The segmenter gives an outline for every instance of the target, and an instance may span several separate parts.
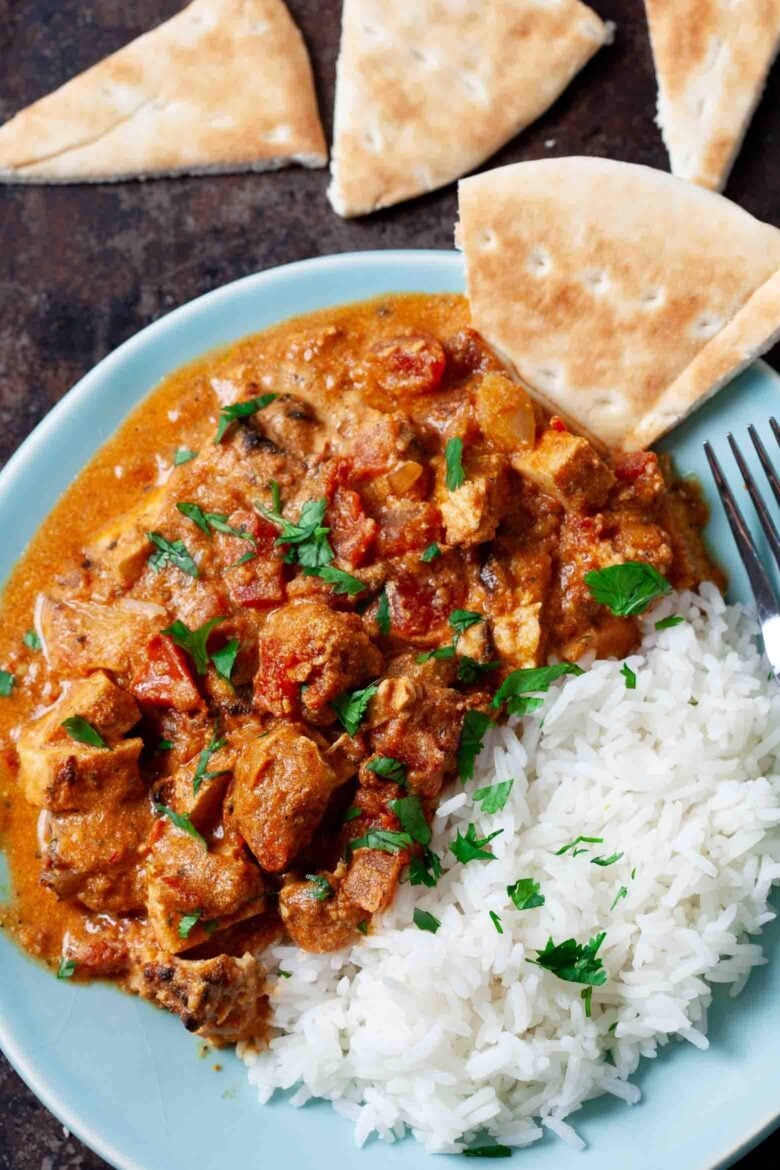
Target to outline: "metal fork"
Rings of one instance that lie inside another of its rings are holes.
[[[765,566],[762,562],[751,533],[724,474],[720,463],[709,442],[704,442],[704,450],[741,559],[745,568],[755,599],[766,652],[776,678],[780,679],[780,601]],[[780,534],[733,434],[729,433],[727,437],[733,455],[779,569],[780,565]],[[770,460],[765,447],[754,426],[750,424],[748,432],[776,501],[780,506],[780,480]],[[776,442],[780,447],[780,426],[775,418],[770,418],[770,425]]]

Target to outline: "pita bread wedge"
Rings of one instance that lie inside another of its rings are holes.
[[[574,157],[516,164],[460,181],[458,240],[465,253],[468,292],[474,326],[508,359],[539,400],[598,441],[612,448],[629,449],[644,420],[694,358],[739,312],[755,291],[780,268],[780,230],[758,221],[726,198],[653,169],[601,159]]]
[[[649,445],[711,397],[780,340],[780,269],[755,292],[737,314],[696,356],[643,419],[629,440],[631,446],[644,447]]]
[[[769,70],[780,45],[780,0],[741,0],[737,3],[724,0],[645,0],[658,86],[658,123],[670,156],[672,172],[679,177],[718,191],[725,183],[763,89]]]
[[[336,212],[344,217],[365,214],[438,188],[475,168],[523,128],[542,115],[601,45],[611,38],[611,28],[579,0],[480,0],[344,0],[340,54],[337,67],[332,178],[328,196]]]
[[[296,161],[308,166],[326,165],[327,151],[318,115],[308,54],[283,0],[195,0],[178,15],[108,57],[21,112],[0,129],[0,181],[50,183],[106,181],[188,173],[210,173],[274,169]]]

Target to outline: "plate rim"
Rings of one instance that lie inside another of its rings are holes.
[[[404,292],[404,270],[433,264],[463,282],[463,256],[452,249],[367,249],[307,258],[252,273],[205,292],[147,324],[105,356],[76,381],[34,427],[0,470],[0,507],[18,483],[45,454],[46,443],[60,425],[90,409],[104,391],[105,380],[137,351],[153,343],[186,320],[211,313],[223,302],[246,291],[259,292],[283,275],[293,276],[330,269],[335,272],[365,265],[387,268],[389,278],[394,272],[402,274],[397,286],[390,283],[386,292]],[[44,1064],[25,1051],[24,1043],[13,1038],[7,1019],[0,1015],[0,1049],[28,1088],[59,1122],[117,1170],[147,1170],[134,1154],[125,1153],[91,1121],[87,1107],[70,1106],[61,1099],[59,1090],[49,1079]],[[701,1170],[725,1170],[768,1137],[780,1124],[780,1102],[776,1110]],[[757,367],[780,388],[780,375],[761,358],[749,368]],[[155,382],[146,388],[145,394],[122,409],[122,421],[160,384]],[[88,455],[79,460],[77,475],[108,439],[104,435]],[[200,355],[170,366],[169,374]],[[349,303],[349,299],[334,298],[332,305]]]

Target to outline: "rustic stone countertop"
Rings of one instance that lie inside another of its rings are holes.
[[[0,464],[4,461],[56,401],[101,358],[148,323],[206,291],[250,273],[300,258],[352,250],[451,247],[456,201],[454,186],[356,222],[339,220],[325,199],[327,172],[289,168],[278,173],[69,187],[0,187]],[[641,0],[590,0],[595,9],[618,25],[614,46],[603,49],[546,116],[504,148],[490,165],[577,153],[602,156],[667,168],[667,157],[654,123],[655,83]],[[0,0],[0,121],[179,9],[172,0]],[[64,1131],[0,1057],[0,1170],[98,1170],[106,1164]],[[727,194],[756,216],[780,226],[780,68],[775,68],[729,182]],[[311,50],[326,131],[330,134],[340,6],[337,0],[287,0]],[[777,1163],[780,1143],[776,1137],[740,1163],[741,1170]],[[769,358],[780,370],[780,346]]]

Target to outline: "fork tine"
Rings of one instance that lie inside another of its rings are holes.
[[[780,535],[762,497],[733,434],[729,433],[727,437],[732,452],[761,524],[778,565],[780,568]]]
[[[709,442],[705,442],[703,446],[720,497],[753,592],[755,597],[759,619],[763,623],[776,618],[780,612],[780,605],[769,577],[760,560],[752,537],[724,475],[720,464]]]
[[[775,418],[771,416],[770,421],[770,425],[778,445],[780,445],[780,426]]]
[[[762,468],[771,487],[776,501],[780,507],[780,481],[770,461],[763,442],[757,432],[755,426],[751,424],[748,427],[748,432],[761,463]],[[776,424],[774,419],[771,421]]]

